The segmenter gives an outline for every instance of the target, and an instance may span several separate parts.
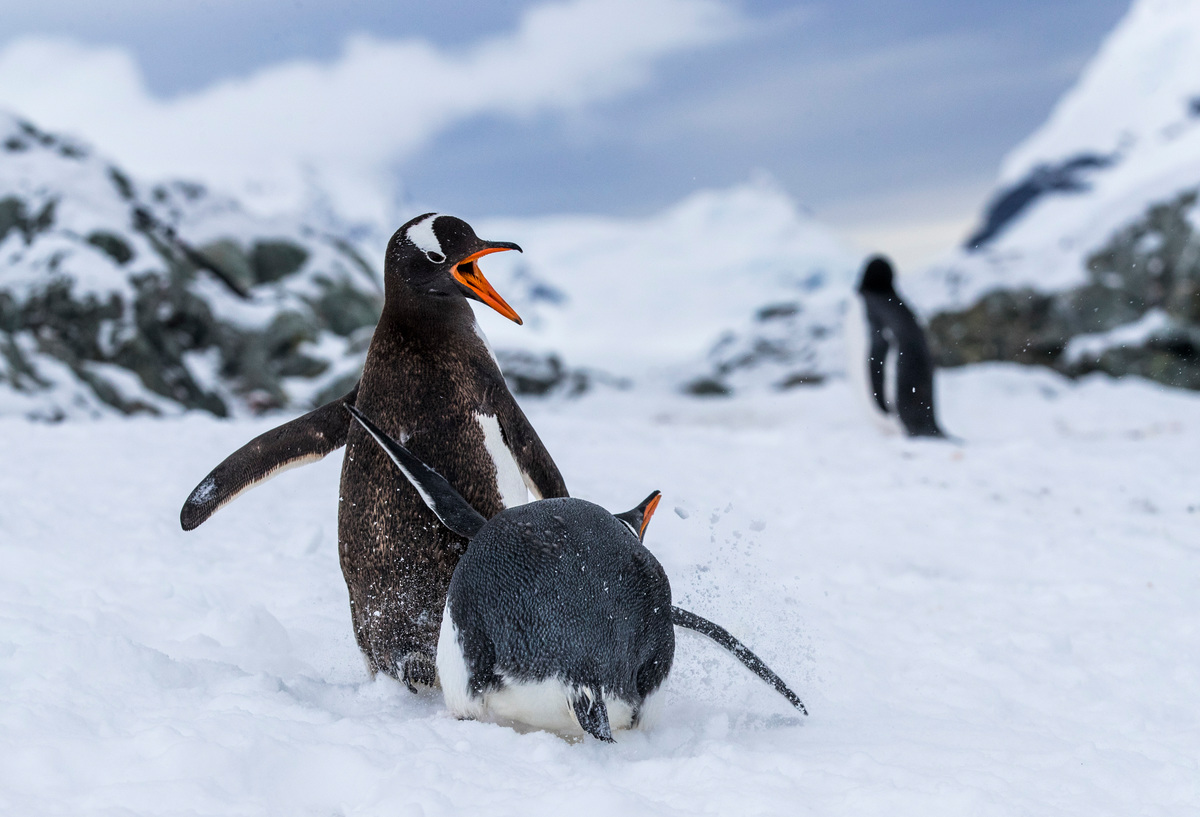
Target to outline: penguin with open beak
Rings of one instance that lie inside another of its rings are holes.
[[[508,389],[467,299],[479,301],[519,324],[522,320],[482,275],[478,262],[489,254],[520,249],[515,243],[481,240],[464,220],[429,212],[406,223],[391,237],[385,257],[385,304],[367,353],[361,380],[349,394],[256,438],[228,457],[200,482],[182,507],[181,525],[191,531],[243,492],[286,469],[316,461],[345,445],[339,501],[338,544],[356,638],[372,672],[383,671],[415,689],[437,685],[435,654],[446,592],[467,538],[440,524],[413,487],[393,481],[387,456],[344,409],[356,405],[445,476],[479,513],[489,517],[534,498],[567,496],[567,489],[556,465]]]
[[[457,716],[543,729],[567,736],[589,735],[611,743],[614,731],[641,727],[672,666],[675,644],[673,625],[690,628],[714,639],[806,715],[802,702],[772,670],[722,627],[673,605],[665,569],[641,541],[661,495],[656,490],[634,509],[617,515],[583,499],[553,498],[510,508],[487,520],[438,473],[353,406],[347,408],[397,467],[444,526],[470,542],[450,581],[437,649],[437,665],[446,706]]]

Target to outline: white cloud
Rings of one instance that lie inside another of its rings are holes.
[[[523,117],[547,110],[575,108],[629,91],[648,81],[655,59],[733,36],[744,21],[724,0],[574,0],[531,8],[516,30],[461,49],[441,49],[421,40],[383,40],[360,34],[347,40],[341,56],[333,62],[297,61],[278,64],[242,78],[220,82],[196,93],[163,100],[150,95],[136,62],[122,49],[88,46],[60,39],[25,38],[0,49],[0,103],[50,129],[71,131],[92,142],[133,171],[147,177],[192,177],[241,195],[261,210],[287,209],[302,204],[314,177],[345,216],[377,222],[390,217],[391,167],[452,124],[483,113]]]

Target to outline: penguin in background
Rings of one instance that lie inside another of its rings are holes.
[[[533,498],[567,496],[567,489],[556,465],[508,389],[467,299],[479,300],[520,325],[521,319],[480,273],[477,261],[490,253],[521,249],[515,243],[484,241],[460,218],[429,212],[406,223],[390,238],[385,259],[385,303],[367,353],[361,380],[349,394],[255,438],[218,465],[191,493],[180,512],[183,530],[192,530],[241,494],[282,471],[318,460],[344,445],[338,512],[338,547],[357,642],[372,674],[381,671],[403,682],[412,690],[437,686],[435,658],[441,615],[452,574],[468,540],[441,524],[412,486],[394,481],[388,457],[344,409],[354,405],[371,414],[387,433],[400,439],[434,467],[486,518]]]
[[[946,437],[936,421],[934,406],[934,365],[924,333],[915,316],[895,290],[893,268],[886,258],[874,255],[866,264],[847,316],[846,337],[847,365],[851,380],[859,393],[865,397],[872,417],[886,432],[902,432],[911,437]]]
[[[803,703],[772,670],[722,627],[672,604],[670,585],[663,567],[641,541],[661,495],[656,490],[634,509],[615,515],[592,503],[574,498],[547,499],[508,509],[486,520],[442,477],[353,406],[346,407],[403,474],[443,525],[471,541],[455,570],[446,598],[437,650],[437,665],[446,706],[459,718],[482,719],[613,742],[613,731],[643,727],[674,662],[674,625],[692,629],[714,639],[807,716]]]

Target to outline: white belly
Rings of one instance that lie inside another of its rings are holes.
[[[447,605],[444,610],[437,652],[437,665],[445,703],[449,711],[457,717],[488,721],[506,725],[550,731],[568,737],[582,736],[584,732],[575,717],[571,706],[568,686],[559,679],[549,679],[538,682],[525,682],[506,678],[503,687],[476,697],[472,695],[469,686],[469,675],[458,636]],[[633,709],[626,701],[605,695],[605,703],[611,728],[614,732],[632,728]],[[643,726],[653,718],[659,707],[649,705],[659,697],[657,691],[646,699],[638,726]]]
[[[523,473],[505,442],[498,420],[495,416],[476,413],[476,420],[482,430],[486,449],[495,466],[497,487],[505,508],[525,504],[530,500]]]

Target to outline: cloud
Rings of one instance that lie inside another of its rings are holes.
[[[724,0],[574,0],[537,6],[526,12],[516,30],[459,49],[441,49],[418,39],[386,40],[360,34],[347,39],[340,57],[332,62],[290,61],[167,100],[149,94],[139,67],[126,51],[59,39],[25,38],[0,49],[0,105],[29,117],[45,127],[77,133],[142,177],[193,177],[242,196],[262,211],[288,209],[301,205],[317,183],[344,216],[378,223],[391,217],[392,169],[451,125],[484,114],[517,117],[577,108],[625,93],[648,82],[657,59],[735,36],[745,20]]]

